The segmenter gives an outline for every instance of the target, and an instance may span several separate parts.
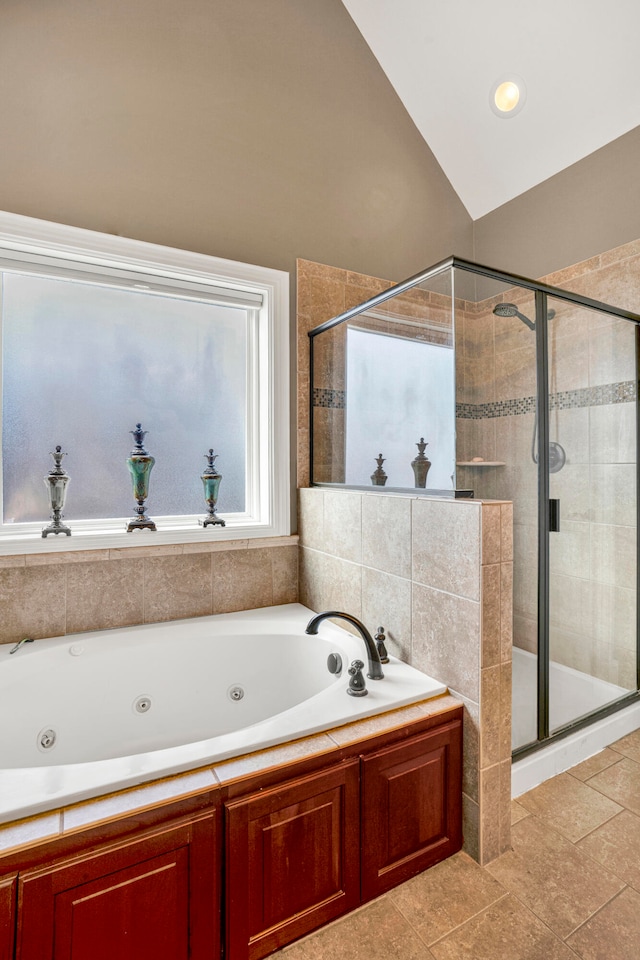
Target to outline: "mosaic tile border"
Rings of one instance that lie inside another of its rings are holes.
[[[342,390],[337,390],[322,388],[313,388],[313,407],[319,407],[337,409],[345,409],[346,391]]]
[[[550,410],[558,410],[589,407],[620,403],[635,402],[637,395],[637,386],[635,381],[623,381],[568,391],[559,391],[550,395]],[[475,420],[526,414],[535,412],[536,406],[535,395],[521,398],[477,404],[463,403],[456,403],[456,415],[458,419],[470,419]]]
[[[587,407],[630,402],[635,402],[637,395],[637,385],[635,381],[630,380],[567,391],[559,391],[550,395],[550,410],[557,410]],[[525,397],[477,404],[467,403],[456,403],[456,418],[476,420],[527,414],[535,412],[536,404],[536,396]],[[313,406],[334,409],[346,409],[346,391],[321,388],[313,388]]]

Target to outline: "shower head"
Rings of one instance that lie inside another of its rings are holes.
[[[512,317],[517,315],[518,311],[515,305],[510,303],[499,303],[494,307],[493,312],[496,316],[505,317]]]
[[[535,323],[519,311],[514,303],[498,303],[493,309],[494,315],[501,317],[518,317],[528,327],[532,330],[535,330]],[[555,311],[551,309],[547,311],[547,318],[550,320],[555,317]]]

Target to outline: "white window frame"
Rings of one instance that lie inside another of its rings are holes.
[[[46,507],[41,523],[4,524],[0,509],[0,555],[65,552],[91,549],[148,546],[162,544],[288,536],[290,532],[289,376],[289,275],[285,272],[7,213],[0,211],[0,258],[4,269],[26,269],[44,276],[65,274],[71,278],[89,274],[92,283],[99,274],[105,282],[121,287],[143,286],[151,289],[180,288],[185,294],[222,303],[246,299],[254,331],[248,357],[246,507],[244,514],[220,514],[228,525],[202,528],[196,520],[207,515],[205,502],[200,516],[155,518],[159,529],[125,532],[122,520],[87,520],[70,522],[73,536],[40,534],[48,522]],[[0,469],[0,497],[2,493],[2,473]],[[0,363],[0,404],[2,367]]]

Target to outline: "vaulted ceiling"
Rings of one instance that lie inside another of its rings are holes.
[[[640,125],[640,0],[474,0],[343,0],[344,4],[474,221]],[[515,75],[523,80],[527,97],[521,110],[510,117],[497,116],[490,106],[491,92],[497,81]]]

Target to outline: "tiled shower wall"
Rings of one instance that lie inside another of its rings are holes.
[[[358,617],[370,628],[384,626],[390,652],[440,680],[465,703],[463,809],[465,850],[485,864],[510,847],[511,750],[511,634],[512,520],[511,505],[315,488],[299,489],[300,547],[300,600],[315,610],[342,610]]]
[[[568,460],[560,472],[551,475],[551,496],[560,499],[561,534],[551,536],[551,656],[558,662],[629,689],[635,688],[636,600],[636,500],[635,496],[636,434],[635,330],[632,324],[551,300],[556,316],[549,324],[551,410],[550,437],[564,446]],[[482,497],[508,497],[514,500],[514,644],[536,652],[537,610],[537,469],[532,459],[535,401],[535,334],[516,318],[498,318],[492,314],[496,299],[467,306],[457,325],[459,419],[458,423],[459,459],[468,460],[481,455],[485,461],[502,461],[504,465],[462,468],[458,483],[470,486]],[[640,311],[640,244],[633,243],[544,279],[548,283],[635,311]],[[525,316],[536,316],[531,293],[515,289],[499,299],[514,301]]]

